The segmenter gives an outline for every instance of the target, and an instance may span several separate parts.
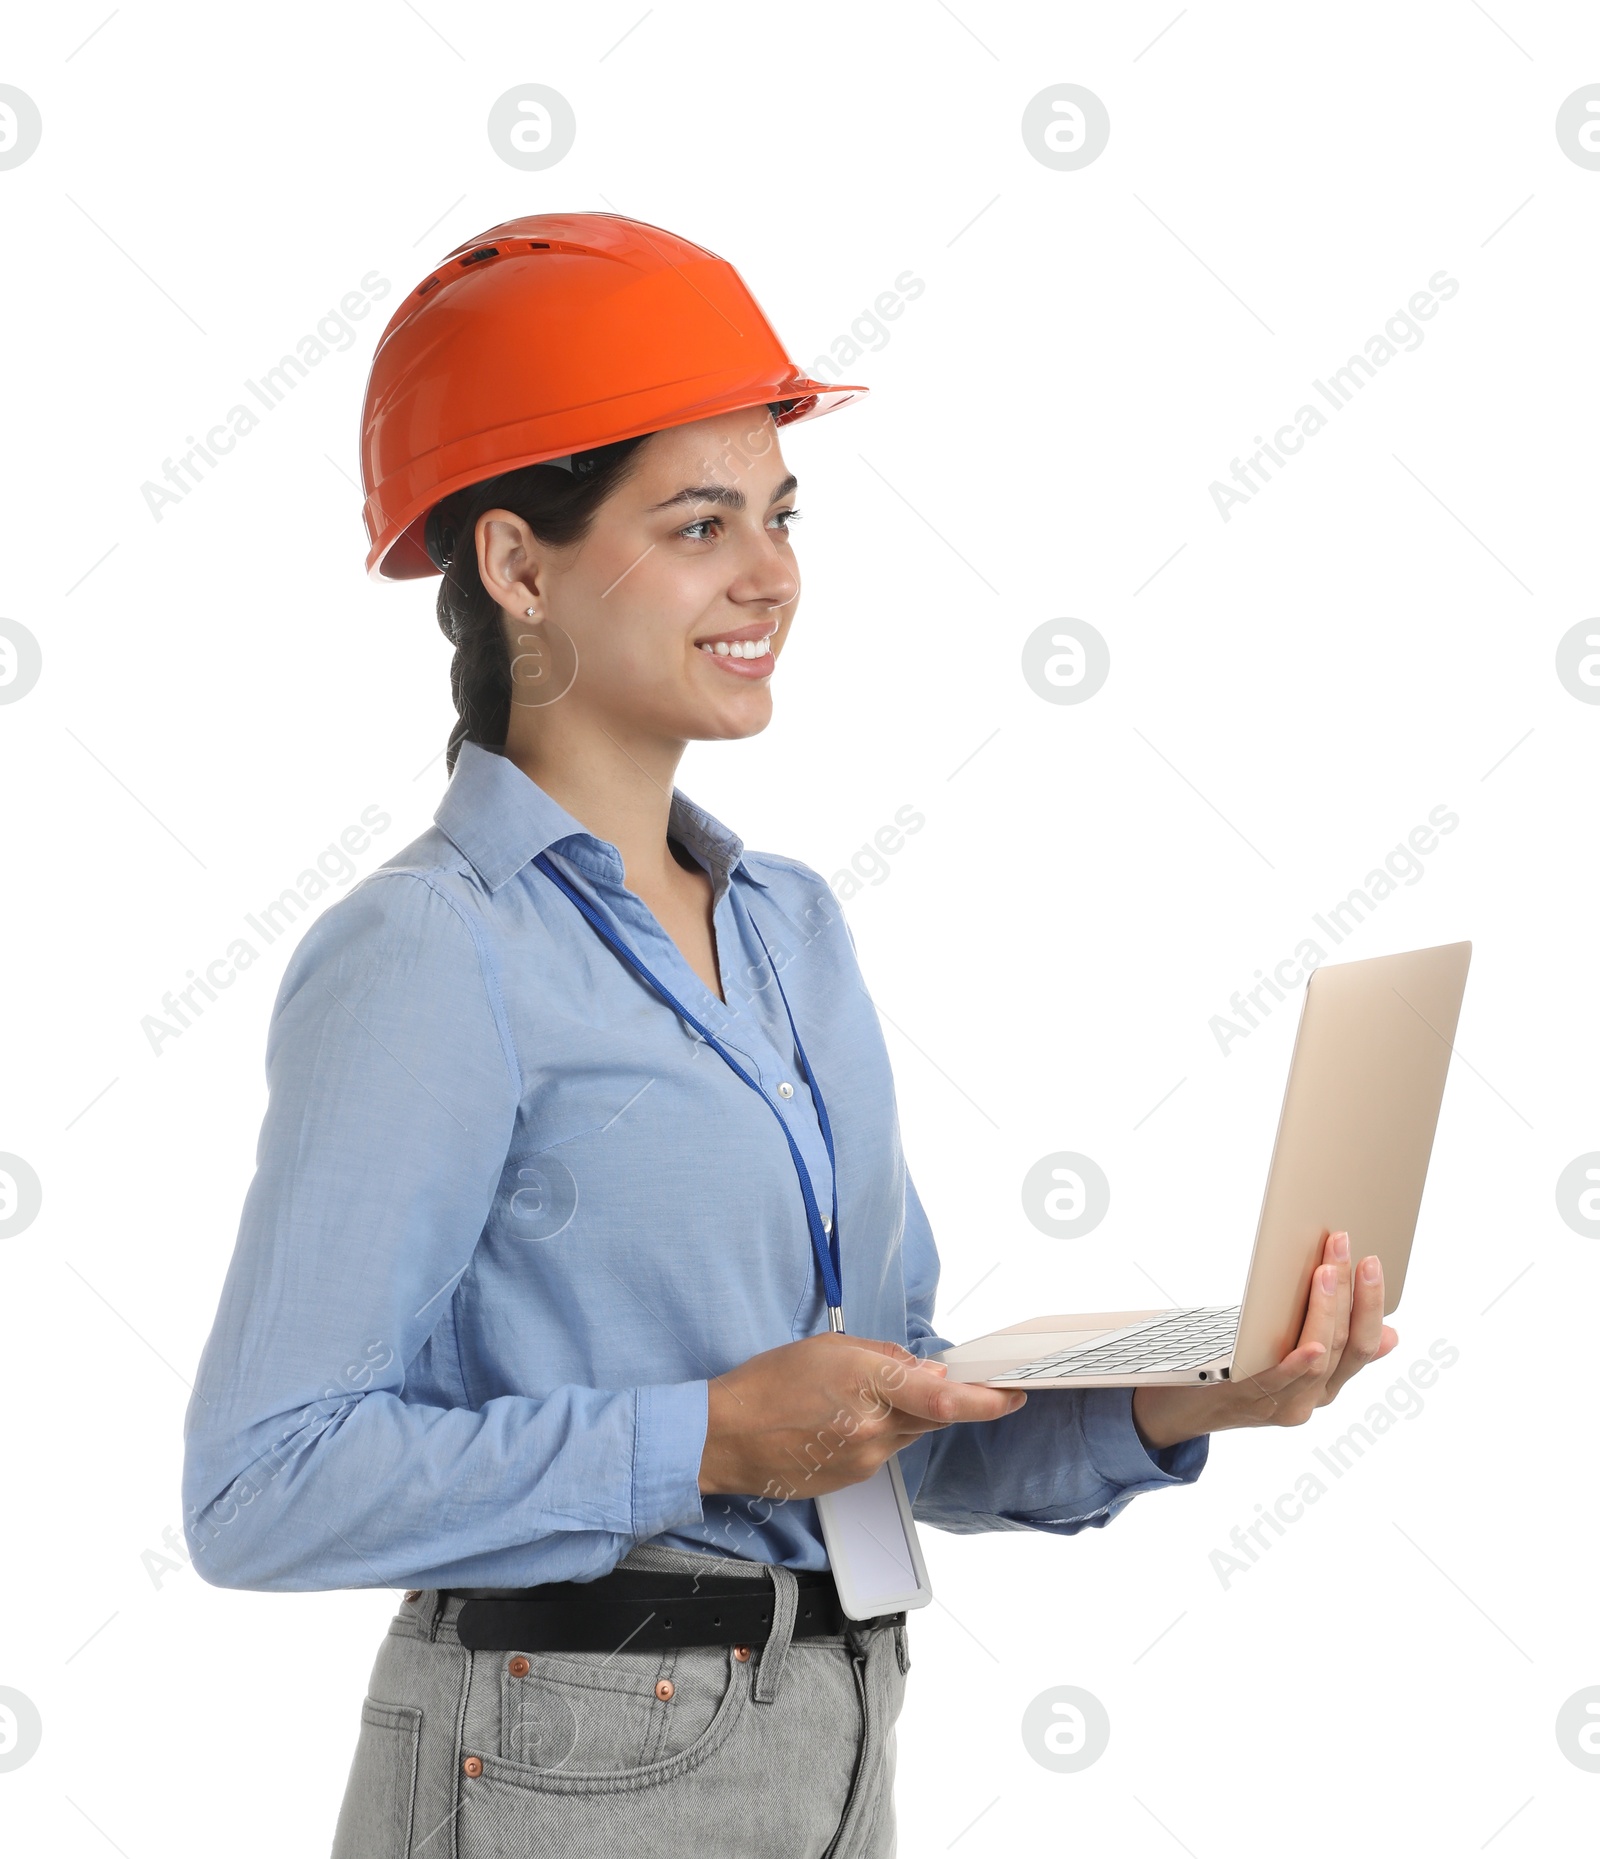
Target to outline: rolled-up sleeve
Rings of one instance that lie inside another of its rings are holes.
[[[1153,1453],[1140,1438],[1132,1418],[1132,1389],[1032,1390],[1021,1410],[995,1421],[956,1424],[928,1433],[898,1455],[916,1519],[955,1534],[1022,1529],[1069,1535],[1085,1527],[1102,1527],[1140,1493],[1195,1482],[1207,1459],[1209,1440],[1205,1435]],[[929,1222],[908,1173],[903,1243],[908,1319],[907,1348],[924,1358],[953,1345],[931,1327],[940,1264]]]
[[[184,1526],[195,1567],[213,1584],[254,1589],[494,1585],[541,1544],[541,1579],[580,1579],[607,1569],[632,1542],[698,1520],[708,1392],[705,1380],[617,1389],[559,1386],[538,1398],[506,1395],[475,1406],[462,1380],[459,1406],[407,1401],[407,1367],[432,1338],[440,1360],[455,1362],[453,1294],[470,1265],[496,1194],[521,1096],[519,1062],[479,926],[425,876],[399,870],[372,875],[314,923],[289,961],[273,1011],[267,1050],[268,1103],[236,1244],[185,1421]]]

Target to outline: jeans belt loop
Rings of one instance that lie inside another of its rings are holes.
[[[449,1599],[449,1591],[442,1589],[427,1592],[423,1598],[426,1603],[427,1639],[431,1642],[437,1642],[439,1635],[439,1627]]]
[[[777,1695],[785,1659],[790,1645],[797,1612],[798,1584],[794,1571],[786,1566],[774,1563],[767,1566],[774,1588],[774,1615],[770,1632],[761,1650],[753,1696],[757,1703],[772,1703]]]

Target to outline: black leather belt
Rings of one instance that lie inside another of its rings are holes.
[[[771,1629],[776,1592],[771,1581],[684,1572],[616,1568],[592,1582],[552,1582],[504,1598],[464,1600],[455,1623],[460,1643],[469,1650],[615,1652],[688,1646],[765,1644]],[[806,1638],[905,1622],[905,1611],[855,1621],[844,1612],[830,1571],[796,1571],[798,1594],[793,1638]]]

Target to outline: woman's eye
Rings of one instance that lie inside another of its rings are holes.
[[[707,533],[721,520],[714,517],[699,520],[691,524],[681,527],[677,533],[680,537],[693,541],[709,540]],[[781,533],[787,533],[791,523],[799,518],[801,513],[796,509],[784,509],[775,513],[772,522],[779,525]]]

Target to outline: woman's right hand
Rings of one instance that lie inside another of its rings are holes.
[[[755,1355],[729,1373],[710,1379],[708,1426],[699,1479],[701,1493],[738,1493],[778,1499],[811,1498],[869,1478],[895,1452],[930,1430],[959,1422],[985,1421],[1011,1414],[1027,1400],[1024,1393],[971,1383],[949,1383],[944,1364],[925,1362],[893,1342],[826,1332]]]

